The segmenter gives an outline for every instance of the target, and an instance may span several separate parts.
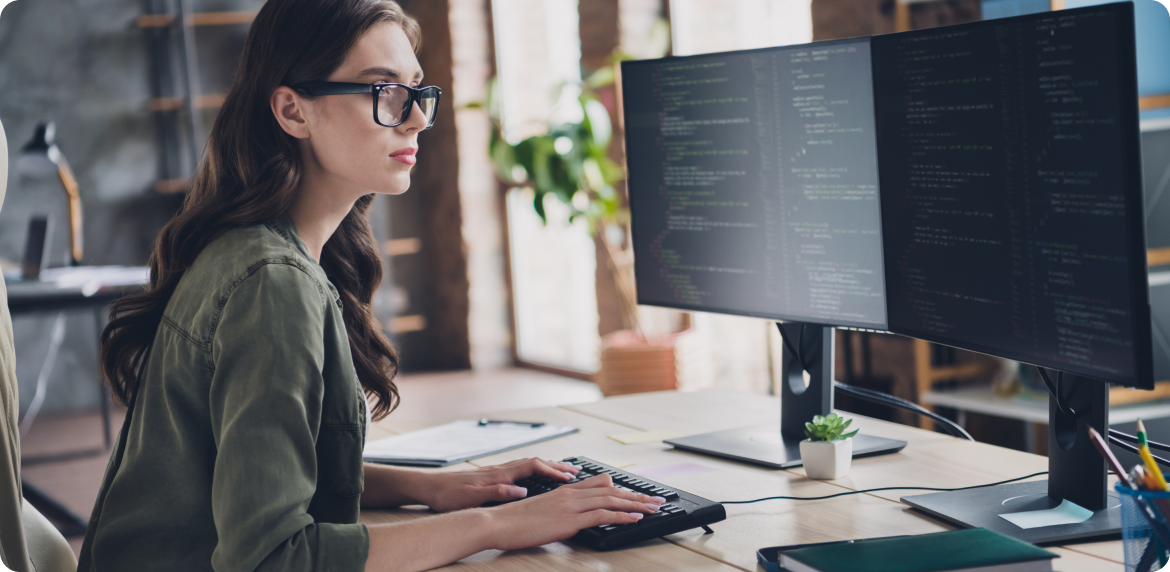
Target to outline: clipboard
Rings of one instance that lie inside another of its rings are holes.
[[[483,457],[578,432],[576,427],[542,424],[538,426],[528,423],[494,422],[483,424],[475,420],[459,420],[433,427],[371,441],[366,444],[363,451],[363,459],[369,462],[394,465],[433,467],[441,467]]]

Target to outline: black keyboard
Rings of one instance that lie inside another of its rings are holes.
[[[556,481],[547,477],[532,477],[518,481],[514,484],[527,488],[529,497],[551,491],[560,486],[573,483],[605,473],[609,474],[617,487],[652,496],[658,496],[666,499],[657,512],[645,514],[641,520],[633,524],[603,525],[582,530],[571,539],[594,550],[609,550],[702,526],[708,533],[712,532],[706,525],[726,519],[726,512],[721,504],[597,462],[585,457],[570,457],[561,462],[578,465],[581,469],[572,481]]]

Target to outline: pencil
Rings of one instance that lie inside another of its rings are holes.
[[[1137,423],[1137,434],[1139,442],[1138,452],[1149,474],[1153,476],[1158,488],[1154,490],[1162,491],[1166,491],[1170,489],[1165,478],[1153,457],[1149,449],[1147,436],[1144,424],[1140,418]]]
[[[1099,433],[1093,428],[1089,426],[1088,433],[1091,441],[1100,453],[1105,459],[1123,485],[1134,490],[1140,490],[1138,486],[1130,479],[1129,475],[1122,467],[1118,460]]]

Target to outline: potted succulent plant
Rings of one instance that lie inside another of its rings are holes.
[[[832,413],[826,416],[815,415],[813,420],[805,424],[805,432],[807,439],[800,443],[800,450],[807,476],[814,479],[832,480],[844,477],[849,472],[852,456],[852,438],[859,430],[844,433],[852,421]]]

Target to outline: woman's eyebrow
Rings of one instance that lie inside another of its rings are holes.
[[[400,77],[399,73],[389,68],[379,67],[372,67],[360,72],[359,77],[366,76],[382,76],[394,78],[396,79]],[[414,80],[421,80],[423,76],[423,72],[421,70],[415,73]]]

